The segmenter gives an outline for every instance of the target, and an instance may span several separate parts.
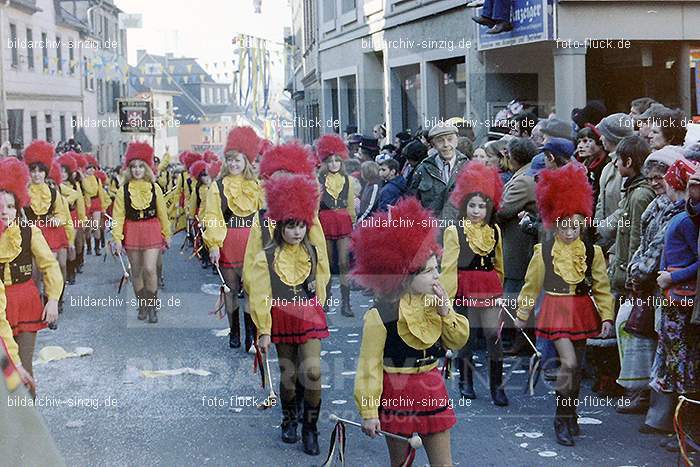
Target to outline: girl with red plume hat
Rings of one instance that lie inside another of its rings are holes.
[[[102,224],[102,213],[110,204],[109,198],[103,189],[102,184],[96,175],[99,165],[94,156],[88,154],[83,156],[86,163],[85,171],[81,183],[86,205],[87,214],[91,221],[86,240],[88,253],[91,254],[92,250],[92,243],[94,240],[94,251],[97,256],[101,254],[99,245],[100,237],[99,229]]]
[[[469,336],[468,318],[454,312],[447,293],[439,281],[438,260],[439,251],[436,222],[415,198],[406,198],[395,205],[389,213],[376,213],[366,225],[353,232],[352,247],[355,258],[354,280],[375,294],[375,307],[365,313],[361,347],[355,382],[354,397],[363,422],[363,432],[374,438],[379,429],[396,434],[410,436],[415,432],[422,436],[431,465],[452,465],[449,429],[457,423],[443,378],[437,368],[439,359],[445,356],[445,349],[459,349],[465,345]],[[386,438],[392,466],[401,465],[407,448],[405,442]]]
[[[455,311],[468,317],[472,330],[481,327],[486,338],[489,361],[489,384],[492,400],[496,406],[508,406],[508,400],[502,387],[503,356],[501,343],[498,337],[500,313],[495,301],[503,295],[503,248],[500,228],[493,222],[503,190],[503,185],[498,171],[479,162],[469,162],[457,176],[456,187],[451,196],[451,202],[461,211],[458,224],[447,227],[443,234],[444,253],[441,265],[442,272],[441,279],[450,299],[455,299]],[[461,395],[468,399],[476,399],[473,382],[473,346],[469,343],[459,351],[457,359],[460,376],[459,386]]]
[[[200,257],[202,264],[202,268],[207,269],[210,265],[208,248],[202,244],[203,240],[199,234],[199,231],[204,229],[201,218],[205,210],[206,200],[207,194],[211,183],[211,179],[208,172],[209,164],[203,160],[195,162],[190,168],[189,172],[193,180],[195,180],[195,185],[190,198],[189,215],[194,221],[195,242],[194,247],[195,251],[201,248]]]
[[[189,242],[193,247],[196,234],[195,220],[190,213],[190,207],[194,193],[193,182],[196,182],[196,178],[192,176],[191,169],[195,163],[205,160],[201,154],[194,152],[186,152],[183,158],[186,171],[186,175],[182,174],[185,178],[183,183],[184,189],[181,197],[184,201],[183,206],[187,229]]]
[[[8,227],[0,239],[0,276],[4,285],[7,302],[6,315],[19,349],[19,356],[22,364],[29,374],[33,376],[32,363],[37,331],[58,320],[58,305],[63,289],[63,279],[58,261],[54,256],[41,231],[38,227],[24,223],[20,217],[21,209],[27,206],[29,199],[27,188],[30,176],[24,164],[12,157],[0,162],[0,195],[4,209],[0,210],[0,220]],[[43,304],[41,294],[32,277],[34,265],[40,270],[43,279],[44,293],[47,298],[46,305]]]
[[[326,134],[317,140],[316,145],[317,156],[321,162],[321,166],[319,170],[319,181],[322,188],[319,217],[327,242],[327,250],[329,254],[329,258],[333,258],[333,252],[336,248],[337,264],[332,265],[332,269],[337,269],[340,275],[341,303],[341,314],[350,317],[354,316],[350,304],[350,288],[348,283],[349,255],[349,248],[350,236],[356,217],[354,200],[357,195],[351,177],[344,172],[343,161],[348,159],[348,149],[343,140],[336,134]],[[328,300],[331,295],[331,282],[329,281],[326,294]]]
[[[153,149],[149,144],[142,142],[131,142],[127,147],[124,164],[126,168],[124,183],[114,201],[112,235],[116,254],[120,254],[123,248],[128,256],[132,269],[132,283],[139,306],[138,320],[144,320],[148,318],[148,323],[157,323],[157,311],[159,304],[157,295],[158,287],[157,263],[162,247],[168,248],[171,234],[167,210],[161,187],[154,181],[153,166]]]
[[[30,201],[23,209],[26,219],[41,230],[49,246],[59,262],[63,280],[65,280],[67,257],[75,255],[74,247],[75,233],[67,204],[58,187],[50,180],[49,176],[53,163],[54,147],[48,142],[38,140],[31,143],[24,151],[24,160],[30,171],[30,181],[28,189]],[[62,293],[59,302],[59,313],[63,310]]]
[[[600,247],[584,240],[586,224],[593,212],[591,187],[588,181],[585,168],[577,164],[568,164],[561,168],[542,170],[536,188],[536,197],[544,227],[551,232],[542,243],[535,245],[525,278],[525,283],[518,298],[516,326],[523,329],[539,295],[544,290],[544,296],[536,324],[536,336],[553,341],[560,360],[556,383],[556,411],[554,426],[557,442],[566,446],[574,446],[574,437],[580,433],[576,412],[581,381],[581,363],[585,353],[587,338],[598,337],[608,338],[611,334],[614,315],[613,299],[604,255]]]
[[[297,381],[302,385],[304,398],[302,438],[304,452],[310,455],[319,455],[317,424],[321,403],[320,340],[330,336],[322,304],[325,299],[325,287],[330,275],[328,261],[309,240],[308,232],[313,222],[319,201],[319,185],[313,178],[302,175],[288,175],[280,174],[264,183],[268,208],[266,215],[269,220],[275,223],[273,241],[257,254],[250,271],[245,271],[252,285],[250,297],[252,317],[258,330],[258,346],[264,352],[268,352],[270,343],[275,343],[281,372],[280,393],[283,416],[281,428],[283,443],[297,443],[297,405],[296,401]]]
[[[75,249],[76,253],[74,257],[69,257],[66,266],[66,282],[74,285],[76,273],[80,263],[82,252],[84,248],[84,231],[83,227],[86,223],[87,218],[85,205],[83,195],[79,185],[75,180],[74,175],[77,170],[77,163],[73,155],[74,153],[69,151],[60,156],[57,160],[59,173],[55,181],[59,185],[60,191],[66,200],[75,232]]]
[[[246,246],[253,219],[263,204],[263,194],[253,168],[253,164],[258,154],[259,138],[251,127],[236,127],[229,132],[224,153],[225,159],[218,180],[210,186],[207,197],[203,222],[205,226],[203,238],[210,253],[210,261],[220,270],[230,291],[223,296],[230,327],[229,348],[240,348],[240,306],[238,300]]]
[[[315,178],[315,166],[313,160],[314,155],[298,142],[293,142],[276,146],[270,146],[263,155],[258,168],[260,177],[264,182],[275,177],[286,174],[295,174]],[[258,253],[272,241],[275,224],[263,218],[266,210],[262,209],[254,217],[245,252],[244,261],[243,288],[250,295],[251,285],[246,272],[253,264]],[[321,256],[327,258],[326,241],[317,214],[314,214],[314,218],[308,233],[309,241],[318,251]],[[245,345],[249,352],[254,352],[253,343],[256,332],[255,326],[249,315],[245,313]]]

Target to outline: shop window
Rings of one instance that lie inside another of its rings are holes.
[[[421,81],[420,66],[418,64],[397,68],[396,73],[401,85],[401,116],[402,130],[411,129],[415,131],[422,125],[421,118],[422,114],[421,97],[420,91]]]
[[[435,62],[432,63],[440,70],[441,74],[439,85],[439,116],[442,120],[457,116],[463,116],[466,108],[466,68],[464,58],[459,58]]]

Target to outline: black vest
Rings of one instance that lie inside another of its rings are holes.
[[[268,219],[265,219],[265,214],[266,210],[262,209],[257,212],[258,217],[258,221],[261,229],[261,237],[262,247],[265,248],[269,245],[272,239],[269,228],[269,223],[272,222]]]
[[[398,302],[391,303],[381,302],[376,302],[376,306],[386,329],[387,334],[384,347],[383,362],[385,366],[397,368],[414,368],[429,365],[436,362],[440,358],[445,356],[445,350],[440,343],[439,339],[430,348],[423,350],[419,350],[412,347],[405,343],[398,333],[397,324],[399,315]]]
[[[334,199],[325,188],[325,181],[328,174],[324,174],[319,177],[319,182],[323,191],[320,202],[320,210],[324,210],[343,209],[347,208],[347,202],[349,187],[349,179],[347,175],[344,175],[345,183],[337,199]]]
[[[497,229],[492,227],[493,229],[496,242],[492,251],[485,256],[481,256],[474,253],[469,244],[463,231],[457,225],[457,232],[460,249],[458,260],[458,270],[463,271],[469,270],[488,271],[494,270],[494,265],[496,250],[495,246],[500,242],[499,234]]]
[[[311,271],[303,283],[297,286],[289,286],[283,282],[275,271],[274,266],[274,255],[277,245],[271,245],[264,249],[270,274],[271,288],[271,299],[293,301],[296,297],[297,301],[301,299],[306,300],[311,299],[316,296],[315,286],[317,258],[318,258],[316,247],[312,245],[309,252],[311,263]]]
[[[202,182],[201,181],[197,181],[195,188],[195,209],[199,209],[201,204],[200,194],[199,196],[200,191],[199,190],[202,184]]]
[[[223,180],[220,179],[216,181],[219,191],[221,203],[221,209],[224,220],[228,228],[249,228],[252,226],[252,222],[256,214],[255,212],[245,217],[237,216],[230,210],[227,199],[224,192]]]
[[[156,192],[155,183],[151,182],[151,192],[152,194],[150,204],[146,209],[140,210],[135,209],[132,205],[129,190],[129,181],[124,186],[124,201],[126,218],[132,221],[146,220],[156,217],[157,213]]]
[[[57,190],[49,185],[49,189],[51,194],[51,202],[48,211],[44,214],[40,216],[35,213],[31,208],[31,204],[27,204],[24,208],[24,212],[27,219],[32,222],[41,221],[46,222],[48,218],[52,216],[54,211],[56,198],[57,198]]]
[[[569,293],[570,289],[570,285],[563,280],[559,275],[554,272],[552,253],[554,238],[552,237],[542,243],[542,256],[545,268],[544,281],[544,291],[549,292],[563,294]],[[595,251],[592,243],[584,240],[586,259],[586,270],[584,279],[576,285],[576,295],[589,295],[592,291],[592,265]]]
[[[31,248],[32,231],[30,226],[24,225],[20,225],[21,243],[21,252],[14,260],[9,263],[5,263],[0,264],[0,278],[4,279],[5,275],[5,265],[9,264],[12,284],[23,283],[32,278],[33,266],[32,262],[33,258]]]

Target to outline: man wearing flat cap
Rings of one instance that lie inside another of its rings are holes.
[[[407,193],[417,197],[424,208],[430,209],[437,218],[456,220],[458,211],[448,200],[449,194],[454,187],[456,177],[463,164],[467,162],[468,158],[457,150],[458,138],[458,129],[449,123],[441,122],[433,127],[429,132],[428,137],[431,145],[437,152],[423,160],[416,168]]]

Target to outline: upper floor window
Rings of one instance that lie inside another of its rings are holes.
[[[27,65],[29,70],[34,70],[34,47],[29,47],[25,50],[27,50]],[[33,42],[33,33],[32,29],[28,28],[26,30],[26,38],[28,43]]]
[[[19,67],[19,56],[18,47],[17,26],[11,23],[10,26],[11,53],[11,66],[15,68]]]

